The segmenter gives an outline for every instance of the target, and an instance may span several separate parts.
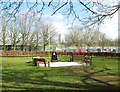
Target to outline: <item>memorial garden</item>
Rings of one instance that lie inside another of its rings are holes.
[[[23,90],[30,91],[28,90],[34,91],[41,90],[45,91],[64,90],[62,91],[69,90],[113,90],[117,90],[119,86],[118,83],[118,74],[119,76],[118,69],[118,57],[108,57],[106,58],[102,56],[93,56],[92,59],[92,65],[82,65],[76,66],[56,67],[43,67],[35,66],[33,63],[32,57],[26,57],[28,56],[22,57],[18,56],[20,57],[2,57],[2,90]],[[70,58],[70,56],[68,55],[58,55],[57,57],[59,61],[64,62],[69,62]],[[44,58],[48,61],[51,61],[51,55],[49,58],[49,55],[38,55],[42,58]],[[79,62],[78,59],[77,62]]]
[[[68,91],[93,90],[110,90],[114,91],[119,90],[120,86],[119,81],[120,72],[119,74],[120,52],[119,43],[120,41],[118,33],[120,29],[120,16],[119,18],[120,10],[120,2],[117,0],[28,0],[0,0],[0,36],[0,84],[0,91],[5,91],[12,92],[16,91],[35,92],[44,92],[49,91],[53,92],[60,91]]]

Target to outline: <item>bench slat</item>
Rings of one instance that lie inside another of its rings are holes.
[[[72,57],[70,61],[72,61],[76,59],[79,60],[81,60],[85,58],[85,55],[72,55]]]

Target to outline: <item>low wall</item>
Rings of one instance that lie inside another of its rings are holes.
[[[30,55],[48,55],[52,53],[53,52],[55,51],[0,51],[0,56],[17,56]],[[69,53],[70,55],[70,52],[61,52],[57,51],[57,54],[60,55],[65,55]]]
[[[55,51],[0,51],[0,56],[17,56],[30,55],[48,55],[52,53],[53,52]],[[77,52],[68,52],[56,51],[57,55],[65,55],[78,54],[90,55],[99,56],[107,56],[105,57],[110,56],[114,57],[119,56],[120,58],[120,52],[83,52],[85,53]]]

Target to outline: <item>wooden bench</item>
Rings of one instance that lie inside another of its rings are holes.
[[[88,59],[83,59],[82,63],[83,62],[87,63],[85,64],[88,65],[88,64],[91,65],[92,63],[92,56],[89,56]]]
[[[48,61],[43,62],[39,61],[36,61],[35,64],[37,66],[41,66],[41,64],[45,65],[41,67],[51,67],[50,66],[50,62]],[[47,65],[48,63],[48,66]]]
[[[35,58],[34,56],[33,60],[33,64],[37,65],[35,66],[40,66],[40,64],[44,64],[44,66],[42,67],[50,67],[50,62],[49,61],[45,61],[45,59],[43,58]],[[47,65],[48,63],[48,66]]]
[[[82,60],[82,62],[84,58],[85,60],[85,55],[73,55],[72,53],[72,57],[70,59],[71,63],[72,62],[75,60]]]
[[[75,60],[83,60],[81,61],[86,63],[86,65],[90,64],[91,65],[92,60],[92,56],[90,56],[87,58],[85,58],[85,55],[72,55],[71,59],[69,60],[73,62]]]
[[[33,59],[33,64],[35,64],[35,61],[38,61],[36,60],[41,58],[38,56],[36,57],[31,58]]]

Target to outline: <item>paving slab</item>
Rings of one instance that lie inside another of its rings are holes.
[[[81,62],[50,62],[50,67],[58,67],[71,66],[76,66],[83,65],[83,63]]]
[[[50,62],[50,67],[60,67],[71,66],[75,66],[86,65],[86,63],[80,62],[62,62],[58,61],[60,62]],[[45,65],[44,64],[40,64],[39,67],[45,67]],[[46,66],[48,67],[48,63]],[[88,65],[89,65],[89,64],[88,63]]]

